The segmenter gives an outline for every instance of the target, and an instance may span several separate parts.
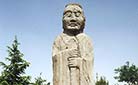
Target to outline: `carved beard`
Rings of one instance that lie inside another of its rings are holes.
[[[70,21],[72,20],[69,21],[64,19],[64,16],[63,18],[62,22],[63,20],[63,25],[64,33],[71,35],[76,35],[83,32],[85,24],[85,17],[83,21],[80,21],[82,22],[75,20],[77,21]]]

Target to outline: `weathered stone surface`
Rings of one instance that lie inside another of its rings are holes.
[[[93,50],[90,38],[84,33],[83,32],[84,27],[85,23],[85,19],[84,14],[82,8],[79,4],[68,4],[65,9],[63,17],[63,27],[64,31],[55,39],[53,46],[52,58],[53,60],[53,85],[94,85],[93,78],[93,63],[94,59],[93,54]]]

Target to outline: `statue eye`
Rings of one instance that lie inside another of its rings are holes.
[[[71,12],[66,12],[66,16],[69,17],[71,17]]]
[[[81,13],[80,12],[76,12],[75,15],[77,17],[79,17]]]

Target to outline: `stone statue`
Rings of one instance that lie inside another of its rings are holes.
[[[94,59],[93,54],[93,50],[90,38],[85,34],[83,32],[85,24],[85,19],[83,11],[81,5],[73,3],[65,5],[65,9],[63,15],[63,33],[60,34],[55,40],[53,46],[52,58],[53,62],[53,85],[94,85],[92,71],[93,73],[93,63]]]

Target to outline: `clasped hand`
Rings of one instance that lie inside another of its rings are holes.
[[[80,54],[78,49],[74,49],[69,51],[68,63],[69,67],[73,68],[78,67],[78,69],[81,62],[81,59]]]

